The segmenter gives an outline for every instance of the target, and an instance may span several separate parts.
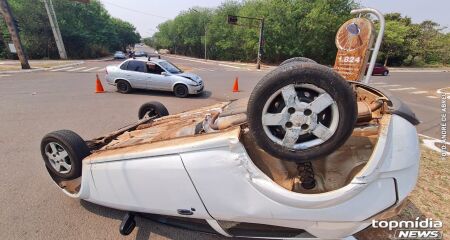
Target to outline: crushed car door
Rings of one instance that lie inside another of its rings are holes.
[[[201,218],[209,219],[210,217],[200,199],[186,171],[179,155],[168,155],[164,156],[147,157],[145,156],[115,161],[92,163],[91,169],[96,191],[94,199],[101,199],[97,203],[120,209],[125,209],[132,211],[184,217]]]

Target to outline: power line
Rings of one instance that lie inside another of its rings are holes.
[[[148,13],[133,9],[112,3],[107,1],[101,0],[102,3],[104,3],[117,7],[130,11],[138,13],[145,15],[156,17],[167,19],[171,19],[170,18],[162,16],[149,13]]]

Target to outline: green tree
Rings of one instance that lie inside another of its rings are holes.
[[[124,49],[128,46],[140,41],[140,36],[136,31],[133,25],[116,18],[111,17],[101,3],[97,0],[93,0],[88,4],[84,4],[66,0],[53,0],[54,5],[64,43],[69,57],[72,58],[92,58],[106,55],[115,50]],[[56,45],[45,8],[43,2],[36,0],[8,0],[21,29],[20,34],[25,48],[30,58],[57,58],[59,56]]]

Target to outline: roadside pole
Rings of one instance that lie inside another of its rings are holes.
[[[260,69],[261,61],[262,49],[263,43],[264,39],[263,41],[264,35],[263,37],[264,25],[264,18],[262,18],[260,24],[259,42],[258,50],[257,63],[257,69]]]
[[[244,27],[249,27],[254,28],[258,27],[258,26],[252,25],[253,24],[247,25],[238,24],[239,18],[247,19],[260,21],[259,22],[259,29],[260,30],[259,35],[259,39],[257,56],[257,60],[256,69],[260,69],[261,62],[262,50],[264,43],[264,18],[249,17],[245,16],[228,15],[227,20],[228,24]]]
[[[52,0],[43,0],[48,16],[52,30],[56,43],[59,53],[61,59],[67,59],[67,55],[62,38],[58,23],[55,12],[53,6]]]
[[[205,31],[204,46],[204,56],[206,62],[207,60],[207,26],[205,23]]]
[[[16,48],[17,54],[21,64],[22,69],[29,69],[31,68],[28,62],[28,59],[23,48],[18,31],[17,27],[14,20],[10,7],[7,1],[5,0],[0,0],[0,12],[4,19],[6,24],[15,48]]]

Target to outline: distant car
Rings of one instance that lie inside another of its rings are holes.
[[[161,59],[161,57],[159,53],[157,53],[159,52],[155,50],[153,53],[149,53],[148,55],[149,59],[152,58],[156,58]]]
[[[140,58],[142,59],[129,59],[118,65],[107,66],[106,70],[107,74],[106,79],[108,83],[117,87],[118,92],[123,93],[128,93],[135,89],[143,89],[167,91],[172,91],[178,97],[186,97],[190,94],[198,94],[202,92],[204,88],[204,84],[201,78],[197,75],[190,73],[185,73],[173,64],[165,60],[157,59],[153,59],[149,60]]]
[[[125,52],[120,51],[116,51],[114,54],[114,59],[125,59],[126,57],[127,56],[123,53]]]
[[[134,53],[134,57],[147,57],[148,55],[146,52],[142,51],[137,51]]]
[[[382,65],[384,64],[376,63],[374,67],[372,75],[379,75],[388,76],[389,74],[389,70],[386,66]],[[367,65],[366,72],[367,74],[367,72],[369,65]]]

